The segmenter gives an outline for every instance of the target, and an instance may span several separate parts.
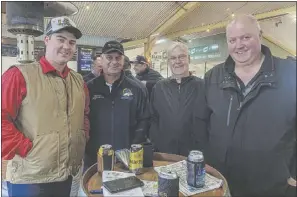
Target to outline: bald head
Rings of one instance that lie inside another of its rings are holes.
[[[238,15],[227,25],[226,30],[227,35],[229,33],[227,32],[235,26],[245,26],[251,28],[251,30],[255,32],[256,34],[261,35],[261,31],[262,32],[259,24],[257,20],[254,16],[250,15]]]
[[[240,65],[244,66],[252,64],[256,61],[261,57],[261,31],[260,26],[255,17],[251,15],[240,15],[235,18],[227,25],[226,30],[226,34],[228,46],[228,51],[233,60],[235,61],[236,65]]]

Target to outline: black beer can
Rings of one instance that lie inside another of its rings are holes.
[[[187,160],[187,182],[190,186],[198,188],[204,187],[205,183],[205,166],[204,157],[202,152],[197,150],[194,150],[190,152],[188,157]]]
[[[165,172],[161,171],[158,175],[158,196],[161,197],[169,197],[174,196],[172,197],[179,196],[179,178],[175,172]]]

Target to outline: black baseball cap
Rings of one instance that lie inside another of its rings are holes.
[[[116,41],[110,41],[106,42],[102,50],[102,53],[105,54],[113,52],[118,52],[123,55],[124,55],[124,49],[122,44]]]
[[[143,56],[138,55],[135,60],[131,61],[130,62],[134,64],[148,64],[148,63],[147,59]]]
[[[52,18],[47,26],[45,33],[46,35],[50,35],[59,31],[64,30],[65,30],[71,33],[78,39],[82,37],[82,35],[81,31],[77,28],[75,23],[69,18],[64,16],[60,17],[58,17]]]

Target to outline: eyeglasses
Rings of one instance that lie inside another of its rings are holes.
[[[112,55],[104,55],[105,58],[110,62],[114,60],[117,62],[120,62],[123,58],[123,56],[117,56],[113,57]]]
[[[179,57],[173,56],[172,56],[168,59],[173,62],[177,61],[177,59],[181,61],[185,61],[186,60],[188,56],[184,54],[182,55],[177,56]]]

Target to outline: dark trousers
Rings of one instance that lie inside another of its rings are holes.
[[[9,182],[7,182],[8,193],[9,197],[54,197],[58,196],[63,197],[69,197],[70,195],[71,188],[72,182],[72,177],[70,176],[66,181],[49,183],[33,184],[13,184]]]

